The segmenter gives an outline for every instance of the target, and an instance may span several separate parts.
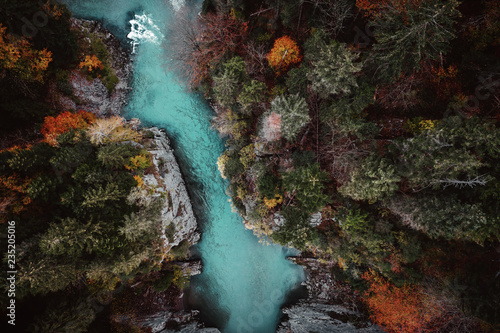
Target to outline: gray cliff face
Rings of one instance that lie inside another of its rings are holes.
[[[155,195],[163,195],[167,197],[162,213],[163,230],[173,230],[172,234],[164,237],[166,248],[169,249],[180,244],[184,240],[188,241],[190,245],[196,244],[200,240],[200,235],[197,231],[197,222],[193,212],[189,196],[179,167],[170,144],[170,141],[165,132],[155,127],[147,129],[153,133],[154,137],[148,150],[153,155],[153,163],[158,173],[145,175],[143,179],[145,184],[149,185],[155,188]]]
[[[296,304],[283,309],[284,318],[277,330],[278,333],[308,333],[312,332],[319,333],[351,333],[360,332],[369,333],[384,332],[377,326],[372,324],[362,317],[361,313],[357,310],[355,302],[346,299],[342,286],[334,281],[330,272],[331,264],[327,263],[322,265],[317,259],[309,258],[297,258],[292,260],[301,265],[305,268],[308,274],[307,280],[303,283],[308,291],[308,298]]]

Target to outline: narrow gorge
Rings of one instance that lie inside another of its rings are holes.
[[[233,211],[226,192],[227,182],[221,177],[217,167],[217,157],[223,152],[224,142],[211,127],[212,111],[198,94],[189,93],[179,78],[172,72],[167,70],[171,64],[168,59],[168,25],[176,16],[176,6],[164,1],[91,1],[87,2],[65,1],[75,16],[100,21],[124,43],[130,42],[127,35],[132,39],[133,74],[130,83],[130,91],[125,113],[126,118],[139,118],[144,125],[164,128],[172,142],[189,190],[202,235],[202,239],[197,248],[203,262],[203,273],[192,278],[186,301],[189,306],[200,310],[202,319],[226,332],[274,332],[280,319],[280,309],[290,291],[299,287],[304,278],[304,270],[286,259],[293,251],[277,245],[263,244],[243,225],[241,217]],[[189,6],[200,6],[195,3]]]

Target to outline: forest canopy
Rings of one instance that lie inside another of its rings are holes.
[[[207,76],[192,85],[212,101],[216,111],[213,126],[227,138],[227,149],[219,160],[219,169],[230,182],[229,189],[233,204],[256,234],[266,234],[279,243],[299,248],[308,255],[335,263],[345,278],[366,291],[363,297],[373,320],[391,332],[407,332],[468,330],[490,332],[498,322],[499,271],[498,254],[500,236],[499,165],[500,139],[499,28],[500,8],[495,1],[382,0],[378,1],[268,1],[258,4],[241,1],[205,0],[205,16],[234,17],[247,27],[245,35],[238,35],[241,47],[226,50],[211,66]],[[249,86],[257,87],[254,100],[247,97]],[[237,63],[238,70],[229,75],[228,66]],[[211,46],[205,43],[202,52],[210,52]]]

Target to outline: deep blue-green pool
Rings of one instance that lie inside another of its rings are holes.
[[[176,19],[176,9],[182,6],[200,6],[199,1],[186,4],[181,0],[174,3],[164,0],[64,0],[77,17],[99,19],[125,42],[127,34],[136,41],[134,59],[133,88],[127,108],[127,117],[139,117],[143,123],[165,128],[174,142],[177,154],[186,177],[197,215],[203,223],[203,234],[199,249],[204,265],[203,273],[192,280],[189,293],[191,302],[200,307],[202,315],[225,332],[247,333],[252,332],[265,333],[274,331],[279,320],[280,308],[288,292],[298,285],[304,278],[303,269],[286,260],[289,250],[276,245],[262,245],[251,231],[245,229],[238,214],[232,211],[229,199],[225,192],[227,184],[221,177],[216,166],[217,157],[223,152],[224,142],[210,126],[212,111],[200,97],[187,91],[175,74],[168,70],[171,66],[168,54],[169,46],[168,23]],[[131,34],[131,19],[136,33]]]

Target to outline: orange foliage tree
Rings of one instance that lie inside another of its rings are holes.
[[[274,45],[267,57],[269,64],[278,75],[286,70],[290,66],[301,62],[302,58],[300,54],[300,50],[297,44],[294,40],[286,35],[282,37],[275,40]]]
[[[85,68],[90,72],[91,72],[96,69],[102,70],[104,67],[101,61],[94,55],[91,56],[87,55],[86,56],[84,60],[80,62],[79,67],[80,68]]]
[[[31,199],[27,196],[26,192],[29,185],[32,180],[31,178],[22,178],[15,174],[8,176],[0,176],[0,223],[6,222],[6,217],[8,212],[19,214],[25,207],[31,203]]]
[[[7,28],[0,23],[0,70],[12,72],[19,79],[27,81],[37,81],[42,82],[44,74],[47,69],[49,64],[52,60],[52,53],[46,49],[40,50],[33,49],[31,43],[24,38],[17,39],[5,32]]]
[[[59,4],[51,4],[51,2],[50,0],[46,0],[48,1],[42,5],[42,9],[57,20],[61,18],[64,13],[63,9],[61,8]]]
[[[428,281],[421,286],[406,285],[402,287],[396,287],[375,272],[370,270],[362,275],[363,279],[369,283],[369,289],[365,292],[364,301],[368,306],[372,313],[370,318],[377,324],[383,326],[389,333],[458,332],[493,332],[491,325],[473,316],[464,309],[463,299],[459,296],[460,292],[444,284],[440,279]]]
[[[451,65],[446,68],[439,66],[433,66],[430,70],[430,75],[431,83],[435,88],[437,92],[438,97],[442,99],[446,99],[456,95],[461,95],[462,91],[459,82],[457,79],[458,70],[456,66]]]
[[[368,271],[363,274],[362,278],[369,283],[369,289],[365,294],[364,301],[368,306],[372,313],[371,318],[374,322],[384,327],[390,332],[396,332],[415,333],[424,331],[427,325],[441,314],[436,308],[430,307],[424,301],[420,287],[407,285],[400,288],[396,287],[374,272]]]
[[[56,141],[58,136],[63,133],[67,132],[73,129],[83,129],[87,127],[97,119],[95,115],[89,112],[85,111],[80,111],[77,113],[72,113],[67,111],[55,117],[49,116],[45,118],[44,122],[41,129],[41,132],[44,136],[46,142],[52,145],[56,145]]]

